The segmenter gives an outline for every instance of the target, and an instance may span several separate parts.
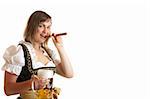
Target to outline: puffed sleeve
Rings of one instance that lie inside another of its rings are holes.
[[[5,60],[5,64],[3,65],[2,70],[9,72],[14,74],[19,75],[22,69],[22,68],[25,64],[25,62],[23,50],[21,46],[20,45],[16,46],[12,45],[13,46],[8,47],[5,52],[3,56],[4,60]]]

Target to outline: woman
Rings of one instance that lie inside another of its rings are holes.
[[[27,23],[27,25],[24,34],[24,40],[19,42],[19,44],[15,45],[13,45],[7,48],[4,54],[5,63],[2,69],[5,71],[4,84],[4,89],[5,93],[9,96],[9,95],[20,94],[20,97],[24,99],[26,98],[29,99],[35,99],[34,95],[31,90],[33,86],[31,85],[34,85],[34,89],[37,90],[43,88],[45,84],[46,80],[42,78],[38,78],[37,76],[33,76],[33,75],[37,75],[37,73],[40,68],[47,67],[55,73],[55,72],[60,75],[69,78],[73,77],[73,71],[71,65],[71,64],[64,49],[62,41],[61,36],[56,36],[55,33],[53,37],[50,30],[51,28],[52,23],[51,16],[50,16],[46,13],[42,11],[35,11],[30,17]],[[51,36],[51,37],[60,57],[60,60],[56,59],[54,51],[48,48],[48,42],[49,36]]]

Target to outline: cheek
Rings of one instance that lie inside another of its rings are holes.
[[[38,28],[37,31],[37,33],[41,33],[43,30]]]
[[[41,32],[42,34],[42,29],[39,29],[39,27],[36,31],[35,37],[40,37]]]
[[[34,39],[38,39],[40,37],[40,33],[37,31],[34,36]]]

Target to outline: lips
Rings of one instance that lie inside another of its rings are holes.
[[[43,38],[47,38],[47,35],[41,34],[39,35]]]

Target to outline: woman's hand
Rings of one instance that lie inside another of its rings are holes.
[[[56,34],[53,34],[52,39],[56,47],[58,46],[62,46],[63,44],[63,42],[61,36],[56,36]]]
[[[41,78],[35,75],[33,75],[32,78],[33,83],[34,87],[34,90],[38,90],[44,88],[47,82],[47,80],[43,78]]]

